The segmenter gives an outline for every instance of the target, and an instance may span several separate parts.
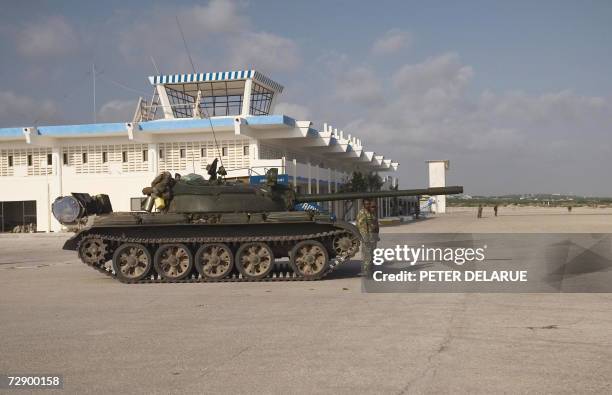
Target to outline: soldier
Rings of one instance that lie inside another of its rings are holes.
[[[493,209],[494,209],[494,216],[497,217],[498,215],[498,205],[496,204]]]
[[[482,204],[479,204],[477,212],[477,218],[482,218],[483,208]]]
[[[376,215],[377,211],[376,201],[368,199],[363,201],[363,206],[357,216],[357,226],[363,239],[362,253],[363,257],[361,272],[360,276],[367,276],[371,271],[373,252],[376,247],[377,242],[380,240],[379,235],[379,227],[378,220]]]

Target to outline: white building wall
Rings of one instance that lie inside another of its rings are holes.
[[[295,150],[290,144],[285,147],[274,146],[245,136],[234,136],[232,132],[216,132],[220,150],[215,147],[212,135],[208,133],[166,133],[145,137],[149,140],[129,140],[127,136],[89,137],[64,138],[52,140],[48,146],[27,144],[23,141],[0,141],[0,201],[12,201],[35,200],[37,213],[37,231],[61,231],[61,226],[51,215],[51,205],[57,197],[75,192],[109,195],[114,211],[131,211],[131,198],[143,197],[141,190],[161,171],[177,172],[184,174],[193,172],[204,174],[207,165],[221,152],[224,165],[228,171],[228,178],[262,174],[270,168],[277,167],[280,174],[288,174],[290,184],[296,177],[301,193],[307,193],[309,184],[311,193],[325,193],[338,190],[335,183],[345,180],[353,169],[351,163],[344,163],[341,159],[331,160],[324,156],[308,156]],[[340,202],[332,205],[337,213],[342,211]],[[8,166],[8,156],[12,156],[12,166]],[[333,182],[330,187],[324,186],[329,181]],[[49,154],[53,163],[47,163]],[[28,155],[32,158],[28,166]]]
[[[429,173],[429,187],[442,187],[446,186],[446,172],[449,167],[449,160],[440,160],[438,161],[428,161]],[[432,211],[436,213],[446,213],[446,195],[435,195],[434,198],[434,203],[432,206]]]

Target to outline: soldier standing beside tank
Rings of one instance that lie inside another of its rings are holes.
[[[357,227],[363,239],[362,250],[363,259],[360,276],[367,276],[371,271],[372,265],[373,253],[379,240],[379,225],[377,215],[377,209],[376,200],[363,200],[363,206],[357,216]]]

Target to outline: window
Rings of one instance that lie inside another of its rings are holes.
[[[108,157],[107,152],[102,152],[102,161],[103,163],[107,163],[108,161]]]
[[[202,157],[206,157],[206,148],[201,148],[200,156]]]
[[[9,167],[13,167],[13,156],[11,155],[9,156],[8,157],[8,165]]]
[[[185,158],[186,156],[186,150],[183,148],[182,147],[179,151],[179,154],[180,158]]]
[[[130,199],[130,203],[131,211],[143,211],[142,205],[144,201],[147,198],[141,197],[135,197],[137,198],[132,198]]]
[[[148,150],[143,150],[142,153],[142,160],[143,162],[147,162],[148,160]]]
[[[122,161],[123,163],[127,163],[128,162],[128,158],[127,151],[123,151],[122,154]]]
[[[243,146],[243,154],[246,156],[250,155],[249,154],[249,147],[250,146],[247,145]]]
[[[173,89],[166,85],[165,90],[169,100],[175,118],[188,118],[193,117],[193,108],[195,101],[195,96],[189,94],[184,91],[184,84],[182,91],[180,86],[174,86],[178,89]]]
[[[68,165],[69,164],[68,155],[67,153],[63,153],[63,163],[64,165]]]
[[[164,159],[164,151],[165,150],[161,149],[159,151],[159,157],[160,159]]]
[[[52,154],[47,154],[47,165],[50,166],[52,165]]]
[[[274,93],[270,90],[258,84],[253,83],[252,88],[250,110],[250,115],[268,115]]]
[[[194,108],[198,94],[202,94],[199,104],[200,110],[200,114],[204,116],[219,116],[238,115],[241,113],[245,82],[243,79],[236,81],[215,81],[195,83],[178,84],[166,85],[165,88],[173,113],[176,118],[194,117]]]
[[[88,163],[88,158],[87,153],[83,152],[85,153],[82,153],[82,163],[84,164]]]
[[[222,156],[228,156],[228,147],[222,147]]]
[[[28,166],[32,166],[32,155],[27,155],[27,164]]]

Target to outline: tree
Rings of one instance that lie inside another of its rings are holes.
[[[351,179],[346,182],[341,188],[341,192],[368,192],[379,191],[383,184],[382,178],[376,173],[372,172],[365,174],[357,171],[352,173]]]
[[[345,182],[340,189],[340,192],[369,192],[380,191],[383,184],[382,178],[376,173],[372,172],[365,174],[357,171],[352,173],[351,179]],[[345,218],[348,212],[353,209],[354,202],[350,201],[345,207],[343,218]]]

